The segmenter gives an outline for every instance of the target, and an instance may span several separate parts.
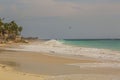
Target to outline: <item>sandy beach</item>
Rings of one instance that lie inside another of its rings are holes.
[[[0,80],[45,80],[43,78],[45,77],[41,75],[39,75],[30,74],[26,73],[18,72],[12,69],[12,68],[5,65],[0,65]]]
[[[109,66],[107,67],[88,67],[82,67],[71,65],[64,65],[66,64],[83,63],[80,65],[84,65],[84,63],[90,63],[91,65],[95,63],[102,63],[98,60],[87,58],[79,60],[78,59],[62,58],[64,57],[53,56],[43,55],[43,53],[40,54],[40,53],[27,52],[22,52],[6,51],[2,51],[2,53],[0,53],[0,63],[4,65],[1,65],[0,67],[1,69],[0,74],[1,75],[0,78],[2,80],[17,80],[15,79],[22,80],[45,80],[74,80],[74,79],[78,80],[82,79],[83,80],[111,80],[119,78],[120,72],[120,68],[113,68]],[[9,77],[6,77],[7,76]],[[97,79],[98,78],[100,79]]]
[[[4,50],[5,47],[4,47],[0,49],[0,80],[119,80],[120,78],[120,62],[117,60],[109,60],[99,59],[92,57],[85,56],[81,55],[77,56],[70,55],[66,56],[60,55],[54,55],[54,51],[52,54],[52,50],[50,53],[29,51],[22,51],[8,50]]]

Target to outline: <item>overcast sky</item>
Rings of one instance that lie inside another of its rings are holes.
[[[24,27],[23,33],[21,33],[25,36],[34,36],[42,38],[61,38],[59,39],[66,38],[120,38],[120,0],[0,0],[0,17],[7,19],[5,20],[7,21],[14,20],[20,25]]]

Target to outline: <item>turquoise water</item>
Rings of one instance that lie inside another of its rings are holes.
[[[120,40],[103,40],[105,39],[101,40],[82,40],[76,39],[72,40],[68,39],[70,40],[59,40],[61,41],[65,44],[77,46],[84,47],[97,48],[104,49],[108,49],[120,51]]]

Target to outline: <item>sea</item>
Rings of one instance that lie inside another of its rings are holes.
[[[61,42],[65,44],[74,46],[83,47],[94,48],[103,49],[107,49],[120,51],[120,39],[65,39],[63,40],[58,40]]]

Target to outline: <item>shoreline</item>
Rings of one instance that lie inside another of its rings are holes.
[[[24,80],[82,80],[105,80],[120,79],[120,70],[119,65],[120,67],[120,61],[114,60],[108,60],[100,58],[96,58],[84,55],[72,55],[64,54],[66,55],[60,54],[56,54],[52,51],[47,52],[49,53],[43,52],[42,51],[40,52],[28,51],[6,50],[6,48],[14,48],[17,46],[17,48],[19,48],[19,46],[18,45],[22,45],[21,44],[14,44],[14,45],[6,47],[1,48],[0,51],[0,65],[5,66],[5,68],[1,67],[0,68],[0,76],[1,74],[0,79],[7,80],[9,79],[5,76],[9,76],[10,77],[9,80],[15,80],[19,78],[19,79]],[[56,47],[60,49],[62,48],[60,46],[56,46],[56,44],[52,45],[50,44],[52,43],[47,43],[46,45],[49,47]],[[28,43],[30,44],[22,44],[24,45],[30,45],[33,43]],[[42,41],[41,46],[43,46],[44,45],[43,42]],[[87,47],[88,51],[92,49],[88,49]],[[36,42],[35,45],[37,44]],[[84,49],[79,49],[82,50]],[[4,70],[7,69],[9,70]],[[103,54],[105,54],[104,52]]]
[[[74,56],[76,58],[78,57],[76,56],[81,56],[85,57],[84,56],[86,57],[100,59],[105,60],[118,61],[119,63],[120,59],[120,52],[118,51],[111,50],[109,49],[105,49],[93,48],[81,47],[63,44],[64,43],[54,40],[46,41],[42,41],[36,40],[38,41],[33,41],[28,44],[19,44],[19,47],[18,45],[16,49],[16,46],[12,47],[8,47],[4,49],[9,50],[19,51],[34,52],[42,52],[47,54],[48,55],[53,55],[60,56],[65,57],[63,56],[67,57],[68,56],[72,58]]]

